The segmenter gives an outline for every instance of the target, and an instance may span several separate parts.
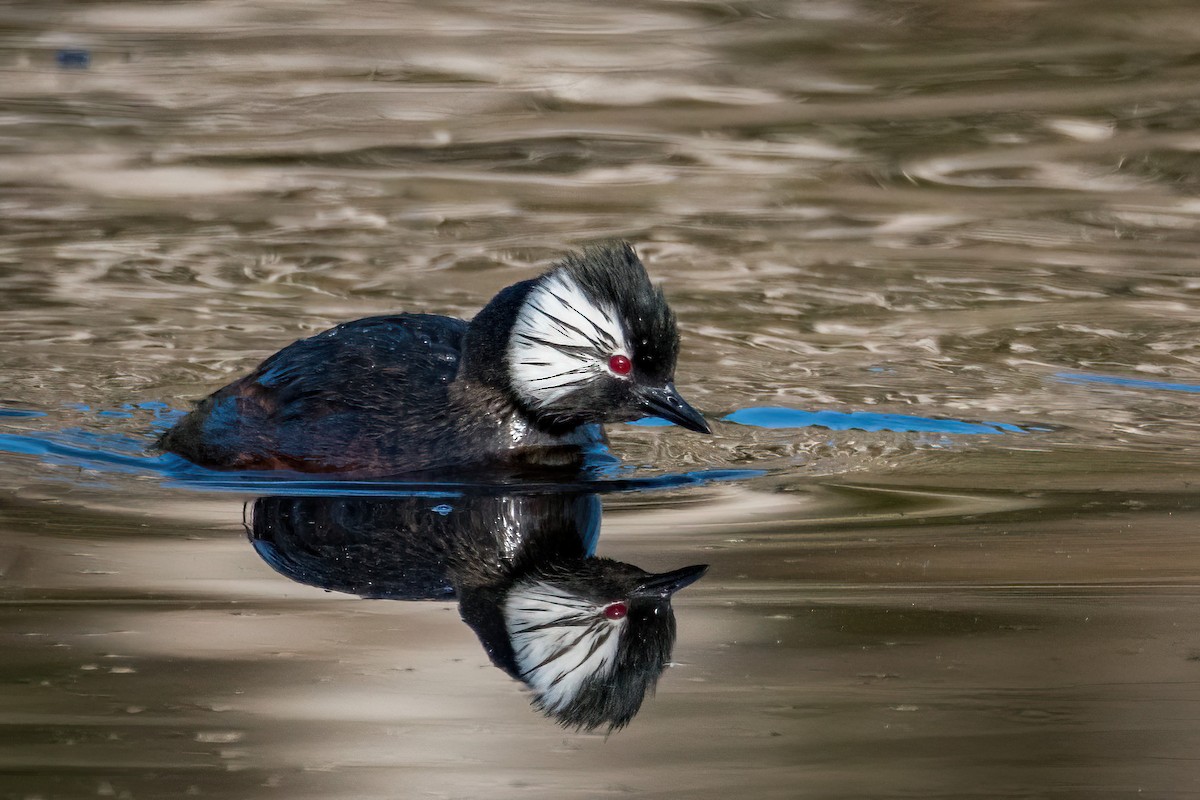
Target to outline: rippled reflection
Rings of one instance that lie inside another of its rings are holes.
[[[661,574],[650,574],[631,564],[594,556],[601,515],[600,501],[594,494],[464,495],[450,500],[423,496],[386,498],[345,496],[263,497],[253,502],[247,528],[256,551],[274,570],[301,583],[369,598],[401,600],[457,599],[462,619],[474,630],[493,664],[532,689],[534,706],[566,727],[587,730],[621,728],[631,720],[669,662],[676,631],[671,595],[701,577],[707,566],[696,565]]]

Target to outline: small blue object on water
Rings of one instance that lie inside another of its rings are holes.
[[[444,504],[440,504],[430,509],[434,512],[442,516],[447,516],[454,510],[452,505]]]
[[[663,427],[670,426],[674,424],[666,420],[656,417],[647,417],[627,423],[627,424],[649,427]]]
[[[91,57],[90,51],[85,49],[71,48],[69,49],[58,49],[55,54],[56,64],[63,69],[82,69],[86,70],[90,67]]]
[[[1096,374],[1061,372],[1055,374],[1054,378],[1065,383],[1080,384],[1096,383],[1131,388],[1200,393],[1200,385],[1196,384],[1176,383]]]
[[[760,428],[786,428],[819,427],[835,430],[851,430],[942,433],[947,434],[985,434],[1022,433],[1025,429],[1008,423],[976,422],[905,415],[865,412],[807,411],[782,407],[754,407],[739,410],[723,418],[727,421]]]

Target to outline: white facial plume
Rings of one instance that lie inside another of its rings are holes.
[[[615,310],[591,298],[568,273],[556,272],[544,278],[530,292],[515,321],[508,345],[508,355],[514,387],[524,400],[536,408],[545,407],[584,385],[605,375],[628,379],[628,359],[631,355],[625,330]],[[616,372],[610,365],[614,356],[624,357],[623,372]]]
[[[505,600],[504,619],[521,677],[536,693],[540,705],[550,713],[561,711],[575,698],[588,679],[608,677],[616,664],[620,636],[627,623],[625,605],[619,602],[603,605],[573,595],[545,581],[517,586]]]

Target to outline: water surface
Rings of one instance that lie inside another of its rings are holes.
[[[213,3],[8,3],[0,36],[0,627],[0,793],[7,797],[393,798],[398,797],[1194,797],[1200,794],[1200,531],[1198,386],[1200,10],[1186,2],[912,2],[512,4]],[[630,727],[609,735],[566,732],[530,709],[522,686],[492,666],[452,602],[371,600],[294,583],[271,569],[247,542],[242,509],[265,491],[255,477],[205,477],[148,448],[170,416],[289,342],[347,319],[405,309],[469,316],[502,287],[537,273],[565,250],[611,236],[632,240],[677,310],[684,342],[677,384],[715,424],[712,438],[648,424],[615,427],[597,553],[657,571],[708,562],[708,576],[678,595],[675,662]]]

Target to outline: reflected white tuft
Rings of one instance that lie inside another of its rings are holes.
[[[588,295],[569,274],[559,271],[546,276],[531,290],[514,323],[508,346],[508,355],[514,387],[523,399],[535,407],[543,407],[560,399],[581,386],[605,374],[614,375],[608,368],[608,359],[614,354],[630,355],[626,334],[615,310]]]
[[[571,594],[549,583],[538,582],[517,587],[506,599],[504,609],[505,622],[521,676],[536,693],[541,705],[549,712],[560,711],[575,698],[588,679],[607,677],[615,667],[620,636],[627,622],[625,618],[613,620],[604,615],[603,606]]]

